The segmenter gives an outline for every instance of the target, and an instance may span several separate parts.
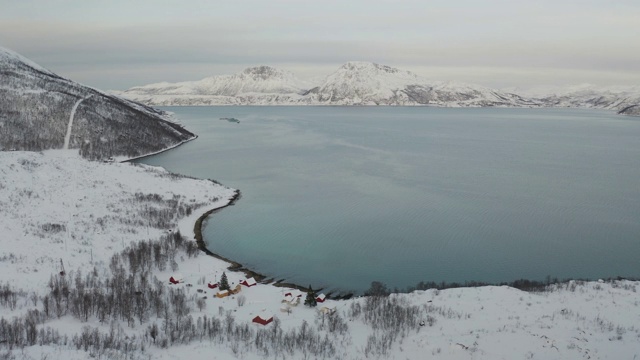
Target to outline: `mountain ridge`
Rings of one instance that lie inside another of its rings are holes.
[[[299,93],[303,91],[302,87],[304,82],[298,79],[290,72],[278,69],[268,66],[263,65],[246,68],[240,73],[229,75],[221,75],[209,77],[195,81],[187,81],[174,83],[164,82],[156,83],[134,87],[125,91],[124,94],[130,93],[158,95],[201,95],[224,96],[235,96],[242,93]]]
[[[90,159],[104,159],[112,157],[125,158],[137,157],[171,148],[194,138],[195,134],[191,133],[174,121],[168,113],[155,109],[143,104],[76,83],[52,72],[11,50],[0,47],[0,150],[27,150],[36,151],[67,148],[78,149],[83,156]]]
[[[597,86],[585,83],[563,87],[556,86],[540,87],[524,91],[513,89],[502,90],[456,81],[433,81],[409,71],[365,61],[349,61],[314,85],[310,84],[304,89],[304,82],[292,74],[287,78],[271,79],[272,83],[285,82],[278,88],[273,86],[269,89],[262,88],[257,91],[236,91],[200,92],[189,90],[180,92],[170,91],[172,87],[187,84],[191,87],[210,78],[193,82],[171,83],[165,82],[131,88],[116,94],[151,105],[173,106],[190,105],[194,106],[231,105],[334,105],[342,106],[359,105],[466,107],[561,107],[606,109],[629,115],[636,115],[636,110],[628,107],[640,104],[640,86]],[[232,79],[240,82],[242,74],[258,67],[251,67],[237,74],[214,77],[219,84]],[[283,71],[269,67],[275,74]],[[236,83],[235,88],[245,89]]]
[[[640,87],[636,86],[608,86],[600,87],[589,84],[582,84],[577,86],[571,87],[563,91],[558,91],[546,96],[540,96],[538,100],[552,107],[569,107],[592,108],[612,110],[620,112],[624,109],[629,107],[640,104]]]
[[[537,101],[513,94],[472,84],[453,82],[431,81],[412,72],[385,65],[363,61],[350,61],[341,66],[320,84],[304,86],[305,82],[286,71],[264,66],[251,67],[232,75],[222,75],[189,82],[170,83],[164,82],[134,87],[117,94],[151,105],[386,105],[399,106],[424,105],[454,107],[503,106],[514,107],[524,107],[541,106]],[[252,87],[252,80],[238,83],[244,81],[243,74],[253,73],[253,69],[266,69],[270,71],[260,71],[261,80],[271,86],[258,88]],[[208,82],[215,85],[216,91],[199,91],[201,85]]]

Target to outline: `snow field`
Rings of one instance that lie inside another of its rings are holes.
[[[120,163],[107,164],[83,160],[77,154],[77,150],[61,151],[42,154],[27,152],[4,152],[0,158],[0,209],[2,221],[0,227],[3,231],[0,268],[9,284],[29,291],[41,289],[46,285],[51,274],[61,271],[60,259],[68,269],[90,269],[94,266],[107,263],[111,256],[133,242],[146,239],[155,239],[177,225],[178,220],[186,216],[172,212],[179,208],[190,209],[191,228],[184,234],[193,234],[193,225],[198,214],[227,204],[234,191],[205,180],[184,178],[170,174],[163,169]],[[154,220],[149,219],[147,214],[154,214]]]

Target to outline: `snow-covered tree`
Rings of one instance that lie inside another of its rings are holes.
[[[222,290],[230,290],[230,288],[227,277],[225,272],[223,272],[219,284],[219,289]]]
[[[310,285],[309,284],[309,289],[308,289],[306,298],[304,303],[306,306],[315,307],[317,304],[316,298],[316,294],[314,290],[312,289]]]

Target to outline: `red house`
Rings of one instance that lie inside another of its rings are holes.
[[[213,283],[208,283],[208,288],[213,289],[217,288],[218,286],[218,284],[217,283],[211,284]]]
[[[246,286],[249,287],[257,285],[256,281],[252,276],[251,278],[244,280],[241,282],[239,283]]]
[[[254,317],[252,321],[253,322],[258,323],[264,325],[266,325],[273,321],[273,316],[268,316],[268,317],[263,315],[259,315],[255,317]]]
[[[174,275],[170,277],[169,282],[172,284],[177,284],[181,282],[182,282],[182,276],[174,274]]]
[[[316,297],[316,302],[321,303],[323,303],[326,299],[326,295],[322,293]]]

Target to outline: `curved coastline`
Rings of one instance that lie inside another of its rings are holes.
[[[194,230],[196,243],[199,249],[208,255],[224,261],[230,264],[229,269],[235,271],[243,267],[242,265],[236,262],[222,256],[218,254],[212,252],[207,248],[203,239],[202,230],[203,224],[209,215],[216,213],[225,208],[231,206],[235,205],[235,202],[241,198],[241,194],[240,190],[235,190],[234,196],[230,200],[226,205],[212,209],[206,212],[199,217],[196,221],[194,225]],[[255,280],[259,281],[264,280],[264,277]]]
[[[240,190],[235,190],[233,195],[227,204],[207,211],[201,214],[196,220],[193,229],[195,236],[196,243],[199,249],[208,255],[223,261],[230,265],[226,268],[230,271],[241,272],[248,278],[253,276],[258,282],[279,287],[295,288],[305,292],[308,290],[308,287],[293,283],[285,282],[285,279],[276,280],[276,279],[250,269],[238,262],[211,251],[206,245],[203,238],[202,229],[210,214],[214,214],[227,207],[235,204],[242,197]],[[523,290],[534,288],[539,288],[549,285],[549,281],[537,280],[530,281],[522,278],[511,282],[481,282],[471,281],[447,283],[443,282],[438,283],[431,281],[426,282],[431,288],[442,289],[464,287],[501,286],[505,285]],[[148,154],[129,159],[121,160],[121,162],[128,162],[137,160],[171,150],[198,138],[198,135],[194,134],[194,136],[181,142],[160,151]],[[355,295],[350,292],[338,292],[337,295],[331,296],[332,294],[328,293],[329,297],[333,299],[347,299]],[[571,280],[592,281],[598,277],[590,278],[565,278],[561,280],[554,278],[554,283],[563,283]],[[639,279],[636,277],[620,276],[614,277],[600,277],[607,280],[614,279],[620,280],[623,279],[633,281]],[[319,292],[323,288],[313,289]],[[407,289],[416,289],[416,287],[410,287]],[[217,183],[216,180],[208,180]]]
[[[308,292],[308,287],[293,283],[284,282],[284,279],[276,281],[274,278],[268,278],[263,274],[254,271],[237,262],[213,252],[207,248],[203,238],[202,231],[205,222],[209,216],[218,212],[227,207],[235,205],[235,202],[241,198],[241,194],[240,190],[235,190],[235,194],[226,205],[216,208],[210,210],[201,215],[196,221],[194,225],[195,240],[199,249],[208,255],[223,261],[229,264],[227,269],[231,271],[244,273],[247,278],[253,277],[257,282],[278,287],[294,288],[304,292]],[[584,278],[566,278],[561,280],[555,277],[552,282],[549,277],[547,281],[537,280],[529,280],[523,278],[509,282],[502,282],[498,283],[469,281],[462,283],[455,282],[449,283],[442,282],[442,283],[429,282],[429,288],[438,289],[460,288],[494,286],[506,286],[525,291],[534,291],[543,289],[552,284],[568,283],[572,281],[595,281],[594,279]],[[352,298],[355,294],[351,292],[334,295],[329,291],[327,298],[338,300],[346,300]],[[617,276],[618,277],[608,277],[605,281],[620,280],[638,281],[638,278]],[[322,288],[312,289],[318,293]]]
[[[213,252],[207,248],[203,238],[202,231],[205,222],[209,216],[218,212],[227,207],[235,205],[235,202],[241,198],[241,194],[240,190],[236,190],[234,195],[226,205],[216,208],[210,210],[201,215],[196,221],[194,225],[194,231],[196,243],[199,249],[208,255],[223,261],[229,263],[228,270],[238,272],[244,273],[247,278],[252,277],[258,282],[264,284],[269,284],[273,286],[280,287],[294,288],[306,292],[309,288],[297,284],[284,282],[284,280],[276,280],[272,278],[267,278],[267,276],[245,267],[242,264],[232,260]],[[353,296],[352,292],[338,297],[330,297],[336,299],[347,299]],[[315,291],[319,291],[323,289],[312,289]]]
[[[207,220],[208,216],[214,214],[227,207],[232,206],[241,198],[241,191],[236,189],[234,195],[226,205],[212,209],[202,214],[196,221],[194,225],[194,231],[196,243],[199,249],[208,255],[228,263],[228,268],[230,271],[243,272],[247,278],[252,277],[258,282],[265,284],[269,284],[278,287],[294,288],[306,292],[309,288],[297,284],[285,282],[284,279],[276,280],[273,278],[269,278],[265,275],[244,267],[242,264],[222,256],[211,251],[207,248],[203,238],[202,231],[203,223]],[[196,133],[194,136],[169,147],[156,152],[138,156],[133,158],[128,158],[118,161],[123,163],[130,162],[165,152],[176,148],[199,137]],[[336,299],[347,299],[353,297],[353,293],[348,293],[337,296],[332,296],[329,292],[326,297]],[[214,180],[208,179],[216,184],[220,184]],[[322,288],[312,290],[321,292]]]

